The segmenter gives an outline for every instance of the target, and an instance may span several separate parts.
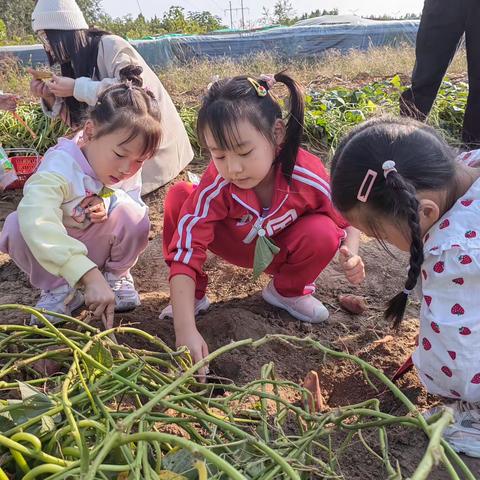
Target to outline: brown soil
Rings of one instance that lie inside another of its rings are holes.
[[[363,239],[361,250],[368,272],[365,284],[361,288],[348,285],[335,262],[328,267],[317,281],[317,294],[329,308],[332,316],[326,325],[310,325],[296,321],[286,313],[268,305],[261,299],[260,290],[268,280],[265,276],[253,283],[249,271],[226,264],[216,257],[209,257],[206,268],[211,280],[209,294],[212,304],[212,309],[198,320],[199,329],[209,345],[211,351],[229,342],[247,338],[259,338],[269,333],[279,333],[303,337],[309,335],[329,346],[361,357],[390,376],[413,350],[417,326],[416,304],[412,304],[408,315],[399,332],[393,332],[382,316],[384,302],[401,288],[406,266],[405,256],[398,254],[393,258],[374,242]],[[378,393],[367,384],[358,368],[350,363],[326,358],[312,349],[298,349],[279,343],[269,343],[256,350],[246,348],[225,355],[211,366],[215,374],[230,378],[239,384],[259,377],[261,366],[270,361],[275,362],[277,375],[298,382],[302,381],[309,370],[318,370],[322,392],[328,407],[351,404],[377,396],[381,401],[383,411],[395,414],[405,414],[405,408],[388,392]],[[168,290],[167,269],[162,259],[161,246],[161,235],[164,189],[147,197],[152,221],[151,241],[133,271],[142,299],[142,306],[132,313],[115,316],[117,322],[130,323],[160,337],[173,346],[174,336],[171,321],[159,321],[158,314],[168,303]],[[427,447],[427,438],[416,430],[389,429],[389,446],[392,457],[397,460],[405,477],[411,475]],[[5,254],[0,254],[0,304],[11,303],[34,304],[38,293],[30,287],[26,277]],[[364,448],[359,442],[348,450],[349,459],[343,473],[345,479],[383,479],[387,476],[381,463],[366,453]],[[426,393],[412,370],[399,381],[399,385],[408,398],[423,409],[439,401]],[[340,293],[353,293],[366,296],[370,308],[363,314],[355,316],[340,309],[337,298]],[[0,198],[0,227],[8,213],[14,210],[20,198],[20,193],[3,193]],[[0,316],[0,322],[15,323],[25,320],[16,313],[5,313]],[[480,460],[464,458],[472,471],[480,477]],[[437,468],[429,478],[440,480],[450,478],[443,469]],[[365,439],[375,448],[376,433],[372,431]]]

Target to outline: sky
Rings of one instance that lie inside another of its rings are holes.
[[[408,13],[420,13],[423,6],[423,0],[290,0],[297,15],[317,9],[327,9],[338,8],[341,14],[374,15],[388,14],[393,15],[402,15]],[[160,17],[173,5],[184,7],[186,11],[198,11],[207,10],[223,19],[226,25],[230,23],[230,14],[224,11],[229,8],[229,0],[175,0],[171,1],[153,0],[103,0],[102,4],[105,11],[115,17],[130,14],[136,16],[141,11],[147,18],[156,15]],[[276,0],[243,0],[243,6],[249,10],[245,12],[245,21],[252,24],[261,17],[263,7],[272,10]],[[240,11],[233,13],[234,23],[237,27],[240,20]],[[232,8],[240,8],[242,0],[231,0]]]

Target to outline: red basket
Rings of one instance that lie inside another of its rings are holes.
[[[27,180],[37,169],[40,163],[41,159],[38,153],[35,149],[4,149],[13,165],[18,178],[19,179],[7,186],[6,190],[21,189]]]

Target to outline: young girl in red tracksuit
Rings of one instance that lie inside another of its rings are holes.
[[[325,321],[328,317],[328,310],[313,294],[315,280],[336,254],[343,241],[341,263],[351,283],[359,283],[364,277],[363,263],[358,254],[358,232],[349,226],[331,204],[329,178],[320,159],[300,148],[304,116],[303,95],[298,85],[286,74],[280,73],[272,77],[263,76],[258,80],[244,76],[218,81],[210,87],[199,113],[197,127],[198,137],[211,154],[212,159],[198,186],[185,182],[178,183],[169,190],[165,203],[164,236],[164,255],[170,270],[171,304],[161,313],[161,318],[173,315],[177,345],[187,345],[196,362],[208,354],[208,347],[195,326],[195,314],[208,308],[209,302],[205,295],[208,279],[202,268],[209,250],[232,264],[254,269],[254,275],[264,271],[273,277],[262,293],[266,302],[286,310],[297,319],[313,323]],[[270,91],[276,81],[284,83],[290,94],[290,111],[286,123],[282,118],[281,106]]]

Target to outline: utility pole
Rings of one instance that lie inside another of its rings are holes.
[[[239,8],[232,8],[232,3],[233,2],[229,1],[229,9],[224,10],[225,14],[228,10],[230,14],[230,21],[232,30],[233,28],[233,18],[232,13],[234,12],[241,11],[242,19],[241,23],[243,31],[245,28],[245,20],[244,11],[249,11],[249,8],[243,6],[243,0],[241,0],[241,7]]]
[[[243,0],[241,0],[241,7],[242,23],[242,29],[245,30],[245,24],[244,11]]]
[[[232,3],[233,2],[229,1],[229,5],[230,19],[231,28],[233,31],[233,24],[232,7]],[[227,11],[226,9],[225,12]]]

